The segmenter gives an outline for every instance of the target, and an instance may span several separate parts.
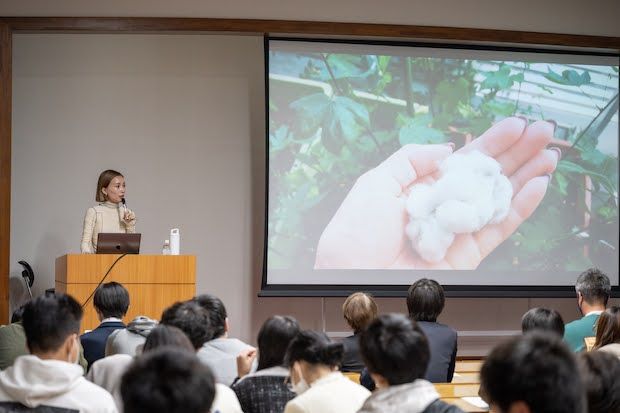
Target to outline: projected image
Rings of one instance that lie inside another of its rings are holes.
[[[381,53],[359,53],[358,46],[343,50],[330,45],[300,47],[294,43],[274,42],[269,52],[269,174],[268,267],[272,270],[301,269],[415,269],[501,271],[540,271],[572,272],[596,265],[617,272],[618,235],[618,65],[574,62],[508,53],[487,54],[469,51],[475,58],[467,58],[464,51],[431,51],[419,48],[383,48]]]

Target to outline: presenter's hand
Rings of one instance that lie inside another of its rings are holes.
[[[240,378],[250,373],[253,363],[257,356],[257,349],[249,349],[241,352],[237,357],[237,367],[238,377]]]
[[[549,184],[550,174],[554,171],[559,159],[559,150],[545,148],[553,136],[554,124],[542,120],[528,126],[526,119],[511,117],[498,122],[478,138],[458,151],[463,152],[477,150],[496,159],[513,185],[513,196],[510,213],[503,222],[486,226],[476,233],[458,235],[448,250],[444,260],[438,263],[429,263],[418,256],[413,250],[405,231],[409,219],[405,206],[409,187],[418,183],[431,183],[435,181],[438,164],[452,153],[452,147],[448,145],[405,145],[375,168],[360,176],[325,229],[318,243],[315,268],[364,269],[398,268],[419,269],[474,269],[490,253],[516,230],[520,224],[530,216],[542,200]]]
[[[130,226],[135,226],[136,220],[136,216],[134,212],[128,209],[124,212],[123,217],[123,221],[126,225],[127,226],[132,227]]]

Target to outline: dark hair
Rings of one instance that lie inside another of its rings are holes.
[[[193,301],[178,302],[163,311],[160,324],[174,326],[183,331],[187,336],[196,350],[202,347],[205,342],[209,340],[211,333],[209,321],[209,316],[206,310]]]
[[[556,333],[561,337],[563,337],[565,328],[564,327],[564,322],[560,314],[556,310],[539,307],[528,310],[521,319],[522,331],[524,333],[534,330],[539,330],[548,331]]]
[[[347,297],[342,307],[343,314],[346,321],[356,334],[362,331],[377,315],[377,306],[373,298],[368,294],[361,292],[356,292]]]
[[[165,346],[169,346],[190,351],[195,353],[195,349],[188,337],[182,330],[172,325],[159,325],[151,330],[143,346],[142,353],[145,353]]]
[[[445,300],[444,292],[442,287],[437,281],[429,279],[422,278],[411,285],[408,291],[407,302],[407,306],[410,317],[417,321],[425,321],[436,322],[437,318],[444,308]]]
[[[585,405],[583,388],[579,375],[574,355],[556,334],[535,331],[502,343],[494,348],[483,364],[480,375],[481,383],[489,402],[498,405],[502,411],[507,411],[514,402],[521,401],[527,404],[531,412],[562,413],[583,413]]]
[[[120,388],[125,413],[208,413],[215,397],[215,380],[209,368],[198,359],[196,355],[179,349],[167,348],[162,348],[138,357],[123,375]]]
[[[259,357],[257,370],[260,370],[276,366],[280,366],[284,364],[284,358],[287,348],[294,337],[299,333],[300,329],[299,323],[293,317],[276,315],[271,317],[264,322],[258,334],[258,339],[257,337]]]
[[[620,306],[612,306],[603,312],[602,312],[596,322],[596,337],[594,347],[596,349],[608,344],[615,343],[620,343]]]
[[[46,352],[58,350],[70,334],[79,334],[81,321],[83,313],[81,306],[73,297],[63,294],[57,294],[53,296],[40,296],[26,304],[24,309],[22,321],[26,337],[27,345],[31,352]]]
[[[586,391],[588,410],[589,413],[616,413],[620,412],[620,368],[620,360],[613,354],[600,351],[591,351],[582,353],[578,357],[578,363],[582,378]]]
[[[129,294],[125,287],[121,284],[116,282],[111,282],[100,285],[96,290],[93,299],[93,303],[95,307],[103,316],[105,318],[113,317],[118,318],[123,318],[127,312],[130,303]]]
[[[10,323],[16,323],[22,321],[23,317],[23,313],[25,306],[25,304],[22,305],[13,311],[11,318]]]
[[[425,375],[430,358],[430,351],[428,341],[426,337],[415,321],[401,314],[387,314],[379,317],[373,321],[361,335],[360,340],[360,352],[369,372],[378,374],[385,378],[390,385],[409,383]]]
[[[325,333],[309,330],[305,330],[299,332],[290,343],[285,355],[284,362],[286,366],[292,366],[294,362],[303,361],[315,365],[320,364],[332,367],[339,366],[342,360],[344,351],[342,343],[336,343],[331,341]]]
[[[212,335],[209,340],[223,336],[226,333],[225,326],[227,315],[226,309],[222,301],[216,296],[208,294],[201,294],[193,299],[208,312],[209,316],[212,333]]]
[[[102,172],[99,176],[97,184],[96,197],[96,202],[103,202],[106,200],[106,196],[102,193],[102,189],[108,187],[111,181],[115,178],[119,176],[124,177],[121,173],[117,171],[109,169]]]
[[[578,276],[575,287],[576,292],[580,293],[586,302],[591,305],[594,304],[599,304],[606,305],[611,292],[610,280],[605,274],[598,269],[592,268],[585,271]]]

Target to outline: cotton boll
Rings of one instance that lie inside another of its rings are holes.
[[[498,223],[504,220],[509,212],[512,196],[512,187],[509,180],[502,174],[500,163],[476,150],[465,154],[457,153],[444,160],[439,167],[441,177],[432,185],[420,184],[412,188],[406,205],[410,216],[410,221],[405,230],[411,240],[414,250],[424,259],[430,262],[439,262],[444,258],[456,234],[477,232],[490,223]]]
[[[429,216],[433,211],[436,206],[436,197],[435,195],[436,191],[428,185],[422,184],[413,187],[407,200],[406,208],[411,218],[415,219]]]
[[[413,221],[409,224],[407,232],[416,235],[413,245],[414,249],[418,252],[423,259],[430,262],[438,262],[444,259],[447,250],[454,240],[454,233],[443,230],[439,225],[436,218],[432,217],[426,220],[422,220],[417,222]]]

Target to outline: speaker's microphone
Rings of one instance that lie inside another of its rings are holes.
[[[127,212],[127,208],[128,209],[126,205],[126,201],[124,197],[121,200],[121,202],[123,206],[124,211]]]

